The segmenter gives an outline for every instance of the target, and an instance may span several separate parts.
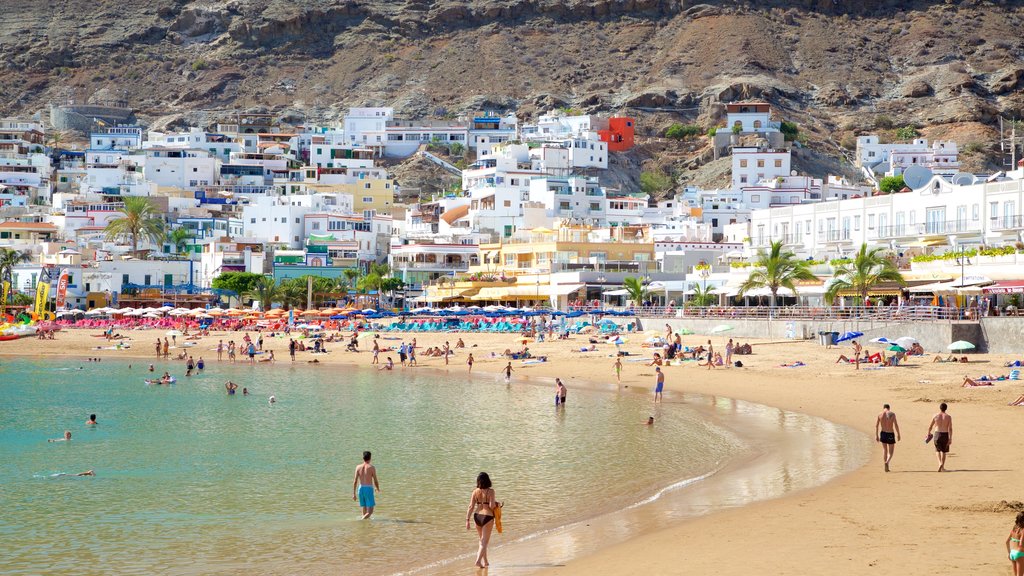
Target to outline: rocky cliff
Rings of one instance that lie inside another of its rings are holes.
[[[1024,110],[1023,1],[769,0],[687,2],[683,0],[215,0],[56,1],[8,3],[0,14],[0,114],[34,112],[50,101],[69,98],[126,99],[150,122],[200,121],[227,110],[265,106],[291,118],[329,119],[350,105],[389,104],[410,115],[443,115],[476,108],[536,110],[565,106],[586,110],[624,110],[632,114],[661,113],[644,125],[653,131],[676,118],[711,125],[721,112],[716,103],[745,98],[765,99],[775,104],[781,115],[800,122],[812,140],[838,142],[853,131],[873,128],[881,116],[895,123],[924,125],[937,134],[954,129],[972,141],[988,141],[997,114],[1020,115]]]

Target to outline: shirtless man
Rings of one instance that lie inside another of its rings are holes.
[[[939,464],[938,472],[946,471],[944,467],[949,448],[952,442],[952,418],[946,413],[947,407],[947,403],[940,403],[940,412],[933,417],[928,430],[928,435],[931,436],[934,429],[934,443]]]
[[[660,366],[656,368],[657,377],[656,382],[656,386],[654,398],[655,403],[663,399],[664,377],[664,373],[662,372]]]
[[[891,411],[889,404],[884,404],[883,410],[878,416],[876,420],[876,440],[883,445],[884,470],[889,473],[889,464],[893,455],[896,442],[901,440],[899,427],[895,413]]]
[[[72,436],[71,432],[68,430],[66,430],[62,438],[54,439],[48,439],[48,442],[59,442],[70,441]]]
[[[89,418],[89,420],[87,420],[85,424],[88,425],[96,425],[97,423],[97,419],[96,414],[91,414]]]
[[[355,470],[353,486],[353,501],[358,500],[362,513],[362,519],[369,519],[373,513],[375,505],[374,490],[375,488],[377,493],[381,493],[375,467],[370,463],[371,459],[371,451],[364,451],[363,456],[363,463],[358,466]]]
[[[514,370],[512,367],[511,362],[508,362],[507,366],[503,369],[504,375],[505,373],[504,379],[506,383],[510,383],[511,378],[511,374]]]
[[[859,371],[859,365],[861,361],[861,355],[862,347],[855,339],[852,343],[854,353],[853,358],[855,365],[855,369]]]

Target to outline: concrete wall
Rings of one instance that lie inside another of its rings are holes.
[[[709,334],[714,327],[724,323],[734,328],[718,336],[742,340],[747,338],[766,339],[817,339],[819,331],[839,332],[856,331],[863,332],[862,343],[878,337],[893,339],[906,336],[916,338],[928,353],[948,353],[947,347],[952,341],[963,340],[976,344],[977,348],[973,352],[1011,353],[1024,351],[1024,318],[985,318],[982,324],[967,322],[905,322],[901,323],[872,321],[836,321],[832,322],[782,319],[774,320],[756,319],[640,318],[641,329],[663,331],[667,323],[675,330],[685,328],[697,334]]]

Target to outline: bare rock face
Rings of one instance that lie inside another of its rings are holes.
[[[534,114],[558,108],[640,115],[655,109],[661,123],[683,121],[709,127],[721,122],[722,102],[759,99],[775,105],[778,117],[799,122],[802,133],[824,140],[832,126],[870,126],[873,117],[884,112],[897,123],[993,122],[1001,112],[1024,111],[1024,9],[1020,1],[864,0],[852,3],[821,0],[536,0],[328,0],[69,0],[8,3],[0,17],[0,109],[4,115],[32,113],[71,94],[82,100],[102,90],[127,96],[144,120],[172,122],[202,108],[241,109],[260,104],[279,114],[303,101],[334,114],[352,105],[395,105],[402,114],[456,114],[480,108]]]
[[[900,93],[901,96],[905,98],[920,98],[933,95],[934,91],[931,85],[926,81],[918,79],[919,80],[912,80],[903,84]]]

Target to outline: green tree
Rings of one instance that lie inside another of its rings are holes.
[[[796,293],[795,282],[799,280],[812,280],[816,278],[807,266],[806,262],[798,259],[793,252],[784,250],[782,241],[777,241],[772,243],[768,251],[761,250],[753,264],[754,268],[738,290],[740,296],[752,290],[760,288],[768,288],[771,292],[771,307],[775,306],[778,289],[784,287]]]
[[[735,135],[739,135],[743,130],[742,126],[739,124],[734,124],[731,129],[733,134]]]
[[[368,273],[360,279],[357,285],[359,289],[365,292],[372,291],[377,291],[377,305],[380,306],[382,288],[384,284],[386,277],[390,272],[389,266],[385,264],[375,264],[371,265]]]
[[[180,254],[184,252],[184,249],[193,238],[190,232],[186,229],[182,227],[173,229],[170,233],[167,234],[167,242],[172,245],[177,253]]]
[[[211,281],[211,288],[222,290],[228,290],[235,293],[241,302],[242,297],[248,295],[251,291],[256,283],[266,277],[260,274],[245,272],[223,272]],[[257,300],[257,298],[251,298]]]
[[[639,306],[649,297],[650,293],[647,289],[646,285],[642,279],[638,277],[626,277],[623,281],[623,288],[626,290],[630,300],[634,302],[635,305]]]
[[[694,293],[687,302],[687,306],[698,307],[702,307],[714,305],[718,300],[718,295],[713,292],[714,287],[701,286],[699,283],[691,283],[690,288]]]
[[[0,281],[10,279],[12,276],[14,267],[18,264],[29,261],[32,257],[28,251],[23,251],[7,248],[0,247]]]
[[[707,130],[707,135],[709,138],[713,138],[717,135],[718,127],[712,127]]]
[[[267,311],[271,309],[273,300],[279,295],[277,285],[273,277],[254,274],[251,275],[258,277],[248,284],[248,289],[243,292],[239,292],[239,294],[259,303],[262,311]],[[238,282],[239,286],[242,283]]]
[[[905,186],[903,175],[901,174],[896,176],[884,177],[879,182],[879,187],[880,191],[887,194],[901,191]]]
[[[799,136],[799,129],[797,124],[792,122],[782,121],[780,125],[780,130],[784,135],[784,141],[795,141]]]
[[[145,238],[154,243],[160,243],[164,237],[164,221],[154,204],[149,199],[142,197],[124,197],[124,207],[120,211],[122,216],[109,221],[105,230],[108,240],[115,241],[126,239],[130,240],[133,256],[138,257],[138,243],[140,238]]]
[[[876,285],[883,282],[895,282],[901,285],[905,285],[905,280],[894,263],[883,255],[883,248],[879,247],[868,250],[867,244],[862,244],[857,254],[851,262],[841,264],[835,269],[832,282],[824,294],[827,303],[832,304],[840,292],[852,292],[857,294],[861,305],[865,301],[871,288]]]
[[[681,140],[690,138],[698,135],[702,132],[699,126],[693,125],[686,125],[675,123],[668,128],[665,133],[665,137],[672,139]]]
[[[915,138],[919,135],[917,130],[914,126],[908,125],[896,130],[896,135],[897,139],[904,140],[910,140]]]
[[[457,157],[463,155],[465,151],[465,146],[458,142],[455,142],[449,145],[449,155]]]
[[[665,191],[669,189],[673,186],[672,178],[660,172],[649,171],[641,172],[640,179],[640,187],[642,192],[651,196],[659,196]]]

